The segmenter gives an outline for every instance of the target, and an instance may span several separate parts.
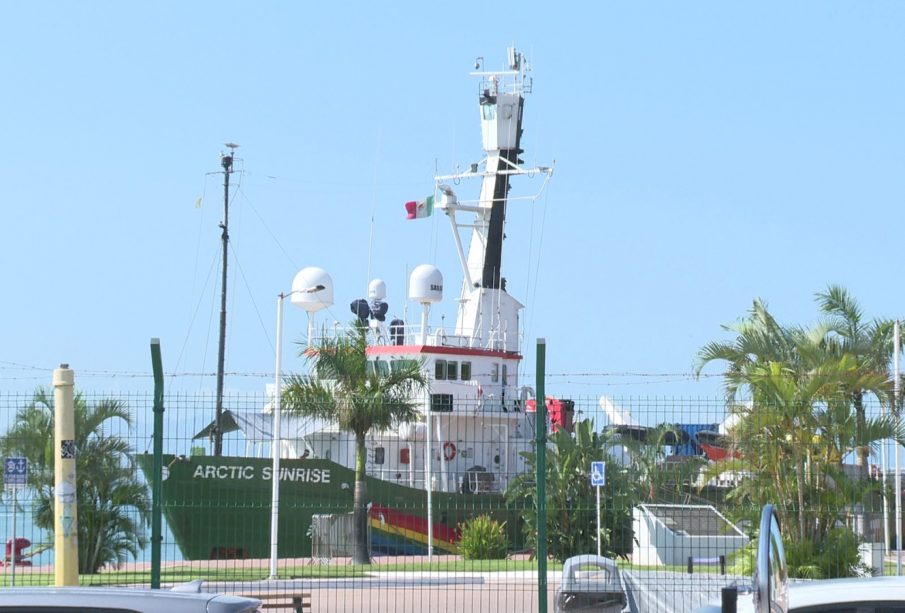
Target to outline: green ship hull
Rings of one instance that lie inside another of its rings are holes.
[[[272,490],[272,461],[264,458],[185,456],[163,455],[162,511],[184,560],[265,558],[270,556],[270,533]],[[313,551],[313,524],[315,515],[336,515],[350,513],[353,505],[354,471],[326,459],[282,459],[281,465],[280,510],[278,555],[282,558],[310,557],[318,552]],[[425,491],[373,478],[367,476],[372,554],[419,554],[427,551],[427,508]],[[473,517],[487,515],[505,523],[511,549],[521,549],[523,540],[518,509],[508,508],[500,493],[455,493],[433,492],[433,544],[436,553],[456,553],[460,524]],[[147,480],[151,480],[153,456],[141,453],[136,459]]]

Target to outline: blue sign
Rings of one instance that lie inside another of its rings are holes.
[[[26,485],[27,479],[27,459],[23,457],[10,457],[5,459],[4,464],[4,484],[7,488],[14,487],[20,487]]]
[[[601,461],[593,461],[591,464],[590,480],[593,487],[600,487],[605,485],[605,462]]]

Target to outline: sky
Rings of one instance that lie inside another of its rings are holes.
[[[219,157],[227,141],[239,144],[230,200],[226,391],[261,391],[273,378],[276,300],[303,266],[320,266],[334,278],[336,302],[318,323],[351,321],[350,301],[366,296],[369,278],[386,280],[391,315],[403,314],[406,273],[420,263],[437,264],[448,288],[458,288],[461,273],[444,216],[405,222],[403,203],[433,193],[433,176],[481,159],[474,58],[500,69],[512,44],[532,62],[533,89],[525,104],[524,161],[556,167],[553,179],[537,199],[510,203],[503,266],[510,293],[525,304],[523,380],[534,381],[536,338],[546,338],[547,392],[558,395],[636,397],[719,397],[722,390],[718,364],[693,377],[696,353],[708,341],[732,338],[720,327],[741,318],[759,296],[784,323],[808,325],[819,317],[813,295],[833,283],[847,287],[870,317],[905,317],[905,284],[900,282],[902,211],[905,195],[905,3],[891,1],[498,3],[112,2],[35,2],[3,4],[0,180],[2,184],[0,389],[24,391],[50,385],[52,369],[65,362],[75,370],[77,388],[100,391],[152,389],[149,339],[160,337],[167,390],[215,390],[223,188]],[[284,369],[302,371],[295,344],[307,330],[305,312],[286,306]],[[432,312],[432,323],[454,321],[454,294]],[[520,178],[513,193],[532,195],[540,183]]]

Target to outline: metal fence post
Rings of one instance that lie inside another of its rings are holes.
[[[537,504],[537,548],[539,613],[547,613],[547,531],[545,479],[546,473],[546,407],[544,381],[545,375],[545,338],[538,338],[536,353],[536,388],[537,392],[535,420],[536,464]]]
[[[161,569],[162,523],[161,518],[163,426],[164,408],[163,404],[164,388],[160,342],[159,338],[152,338],[150,344],[154,382],[154,390],[153,413],[154,418],[153,435],[153,468],[152,491],[151,536],[151,589],[160,589]]]
[[[55,561],[54,573],[56,586],[78,586],[78,531],[77,508],[76,453],[74,418],[74,374],[67,364],[61,364],[59,368],[53,371],[54,401],[54,428],[55,510],[54,517]]]

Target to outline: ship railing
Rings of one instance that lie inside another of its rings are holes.
[[[461,471],[448,471],[444,480],[442,473],[435,468],[431,475],[432,492],[449,493],[503,493],[509,481],[502,476],[489,472]],[[368,476],[420,490],[425,490],[426,478],[426,471],[422,469],[415,470],[414,478],[407,472],[381,468],[377,470],[371,469],[367,471]]]
[[[420,345],[423,341],[426,346],[447,347],[466,349],[480,349],[492,351],[511,351],[510,347],[520,347],[523,337],[519,332],[514,340],[511,333],[495,330],[489,332],[486,339],[466,331],[458,333],[443,326],[428,326],[426,334],[422,336],[422,325],[403,323],[401,327],[396,327],[387,322],[372,321],[369,326],[369,344],[382,346],[401,345]],[[324,339],[331,339],[350,332],[352,327],[335,322],[332,326],[323,328],[312,337],[310,345],[315,346]]]

